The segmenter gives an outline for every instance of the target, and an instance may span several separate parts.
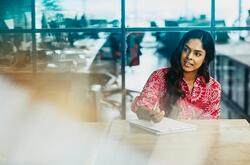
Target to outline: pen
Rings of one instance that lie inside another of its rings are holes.
[[[156,110],[158,106],[158,101],[157,101],[154,106],[153,109],[153,111],[157,111]]]
[[[152,110],[154,115],[155,111],[156,112],[159,102],[158,100],[157,100]],[[150,124],[155,124],[154,119],[152,117],[150,121],[152,123]]]

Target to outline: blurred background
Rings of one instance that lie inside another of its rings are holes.
[[[173,1],[167,0],[120,0],[73,0],[0,0],[0,73],[21,87],[29,90],[32,100],[49,102],[55,105],[63,112],[79,121],[106,122],[115,119],[128,119],[136,117],[129,108],[135,96],[140,92],[148,77],[156,69],[169,66],[169,57],[184,32],[193,29],[201,29],[210,31],[216,42],[216,58],[210,69],[213,76],[221,83],[223,92],[221,114],[221,118],[244,118],[250,121],[250,89],[250,73],[250,0],[205,0],[201,1],[191,0],[177,0]]]

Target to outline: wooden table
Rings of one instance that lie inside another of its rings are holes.
[[[8,138],[1,138],[0,145],[0,164],[13,164],[17,165],[26,164],[69,164],[80,165],[84,164],[89,165],[181,165],[249,165],[250,161],[250,127],[246,120],[213,120],[187,121],[185,122],[196,124],[198,128],[196,131],[162,135],[154,135],[132,126],[126,121],[119,120],[114,121],[110,124],[104,123],[81,123],[68,121],[56,116],[45,114],[41,116],[40,112],[37,114],[33,112],[33,116],[28,116],[25,121],[26,124],[17,126],[18,122],[11,127],[15,128],[11,133],[12,137],[6,131],[4,135]],[[19,131],[14,130],[19,128]]]
[[[106,138],[103,142],[102,146],[97,155],[95,164],[138,165],[146,165],[150,164],[155,165],[161,165],[159,164],[170,165],[243,165],[250,164],[250,126],[246,120],[220,120],[208,120],[186,121],[186,122],[195,124],[199,127],[196,131],[162,135],[157,135],[151,134],[140,129],[129,125],[128,121],[114,121],[110,127],[109,132]]]

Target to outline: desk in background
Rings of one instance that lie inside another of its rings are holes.
[[[39,57],[39,53],[37,55],[37,63],[36,61],[37,69],[37,73],[60,72],[65,72],[84,73],[88,73],[91,66],[99,51],[102,47],[106,41],[106,38],[103,38],[99,39],[85,39],[77,40],[75,43],[75,47],[73,48],[64,48],[61,50],[57,49],[59,50],[38,49],[37,52],[43,52],[41,53],[44,56],[42,60]],[[32,62],[30,62],[20,67],[10,66],[6,67],[2,67],[0,68],[0,72],[3,74],[12,74],[19,73],[31,74],[33,71],[33,66]]]
[[[81,73],[82,72],[89,72],[89,70],[94,60],[98,54],[99,51],[103,45],[106,41],[106,39],[95,39],[97,40],[89,39],[83,39],[75,42],[76,49],[74,54],[80,55],[79,56],[79,58],[77,60],[76,58],[68,59],[77,65],[77,63],[81,64],[82,60],[83,62],[84,60],[83,65],[77,66],[74,69],[73,67],[73,72]],[[83,46],[87,48],[85,50],[81,50],[80,48]],[[77,51],[77,49],[80,49],[80,50]],[[72,52],[74,52],[73,50]]]
[[[75,42],[75,47],[73,48],[68,48],[61,51],[60,52],[57,56],[59,56],[54,61],[50,62],[44,70],[40,70],[43,71],[52,72],[50,71],[63,72],[61,71],[80,73],[88,73],[91,66],[99,51],[103,45],[106,41],[106,39],[94,39],[96,40],[90,39],[83,39]]]
[[[145,164],[160,165],[160,164],[179,165],[246,165],[250,163],[250,127],[246,120],[195,120],[193,121],[185,121],[189,123],[195,124],[199,127],[196,131],[162,135],[160,136],[154,135],[135,127],[130,126],[127,121],[113,121],[106,139],[103,143],[101,150],[98,153],[95,164],[116,164],[123,165],[127,164],[134,165]]]

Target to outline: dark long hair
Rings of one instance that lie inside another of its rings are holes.
[[[209,63],[214,59],[215,53],[215,48],[214,41],[210,33],[202,30],[192,30],[184,34],[177,47],[173,52],[170,59],[171,67],[170,67],[168,72],[166,75],[167,90],[166,97],[164,97],[165,110],[169,111],[170,113],[172,109],[175,104],[179,98],[183,96],[183,92],[181,86],[181,81],[183,77],[183,71],[181,63],[181,55],[184,47],[187,42],[191,39],[198,39],[201,41],[203,48],[206,52],[205,59],[204,63],[201,66],[198,71],[198,76],[203,76],[206,82],[206,84],[209,80],[210,76],[208,70]]]

